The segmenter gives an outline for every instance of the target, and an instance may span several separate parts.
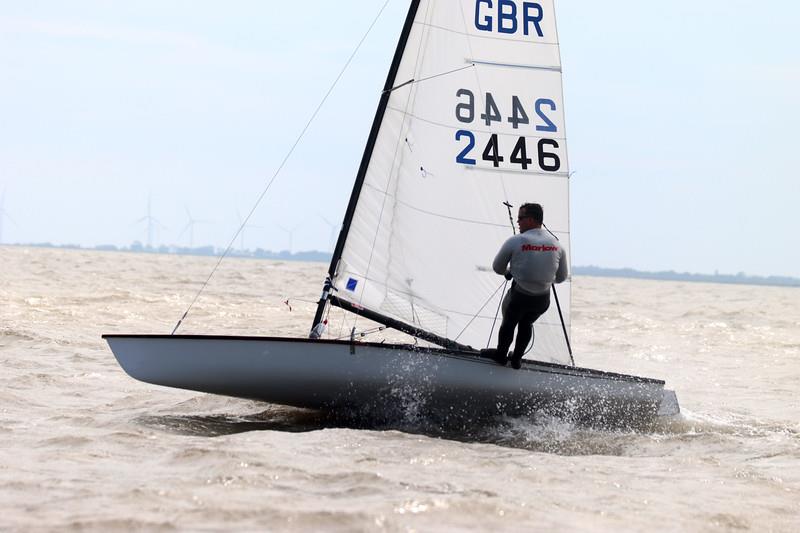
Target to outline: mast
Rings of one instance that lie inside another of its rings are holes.
[[[421,0],[412,0],[387,78],[380,100],[354,185],[349,202],[328,271],[328,276],[324,284],[322,293],[312,325],[312,329],[321,322],[329,297],[332,284],[344,247],[367,172],[374,148],[391,94],[391,91],[395,84],[397,74],[416,15]],[[372,313],[370,318],[391,327],[395,327],[388,322],[400,323],[377,313]],[[330,300],[332,304],[340,304],[339,298]]]

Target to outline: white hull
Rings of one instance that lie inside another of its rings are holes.
[[[499,414],[528,415],[540,410],[586,421],[634,423],[655,418],[659,414],[676,414],[678,408],[674,393],[664,390],[662,381],[562,366],[525,361],[521,370],[502,367],[475,354],[422,349],[405,346],[286,338],[106,335],[106,339],[119,363],[130,376],[147,383],[305,408],[346,410],[381,417],[442,415],[474,418]]]

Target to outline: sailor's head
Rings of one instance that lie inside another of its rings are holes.
[[[537,203],[524,203],[519,209],[517,222],[518,222],[520,232],[522,233],[531,229],[540,228],[543,223],[543,209],[541,205]]]

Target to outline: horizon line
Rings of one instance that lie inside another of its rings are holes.
[[[800,278],[786,275],[752,275],[741,271],[735,274],[721,273],[716,270],[713,274],[671,270],[660,270],[656,271],[640,270],[630,267],[604,267],[591,265],[571,265],[571,274],[599,277],[610,277],[632,279],[647,279],[669,281],[681,281],[790,287],[800,287]],[[0,246],[61,249],[106,252],[139,253],[219,257],[225,249],[209,245],[191,247],[172,245],[146,246],[135,240],[129,247],[113,245],[97,245],[90,247],[74,244],[32,243],[0,243]],[[274,251],[260,248],[253,249],[234,250],[228,252],[229,257],[273,260],[278,259],[307,261],[312,262],[326,262],[330,260],[331,252],[316,250],[291,251],[287,250]]]

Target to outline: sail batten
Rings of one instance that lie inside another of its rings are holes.
[[[477,59],[471,59],[467,58],[466,61],[475,64],[496,67],[502,67],[514,69],[517,68],[550,71],[561,73],[561,66],[554,66],[531,64],[523,64],[505,63],[489,61]]]
[[[396,113],[403,114],[420,121],[426,123],[455,131],[462,129],[461,127],[436,121],[414,114],[404,110],[393,107],[388,107],[386,111],[392,111]],[[539,139],[545,138],[566,141],[566,137],[562,136],[555,136],[543,135],[529,135],[529,137]],[[489,134],[493,133],[492,131],[487,129],[476,128],[471,131],[476,132]],[[560,175],[567,176],[567,172],[549,172],[540,174],[544,175]],[[514,172],[514,170],[505,169],[504,172]]]
[[[519,43],[527,45],[550,46],[560,46],[560,43],[556,41],[552,42],[548,42],[542,41],[532,42],[528,40],[504,37],[481,35],[476,34],[461,30],[446,27],[439,25],[417,21],[416,20],[415,25],[424,26],[451,33],[471,37],[469,38],[497,41],[501,41]]]
[[[347,220],[331,264],[330,279],[336,295],[334,305],[366,310],[371,316],[437,340],[478,348],[496,343],[495,316],[503,295],[503,279],[487,268],[502,243],[512,234],[505,203],[541,202],[548,227],[554,228],[567,252],[569,248],[569,168],[564,120],[560,54],[552,0],[533,3],[513,0],[492,3],[476,0],[418,0],[412,4],[379,107],[348,210]],[[570,283],[558,286],[563,325],[555,305],[536,323],[536,341],[531,358],[570,365],[567,341],[570,316]]]

